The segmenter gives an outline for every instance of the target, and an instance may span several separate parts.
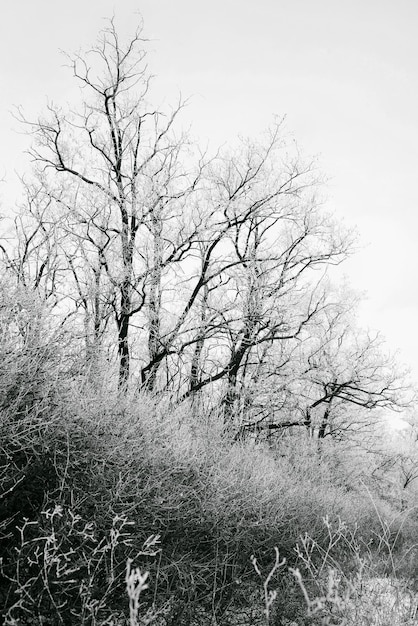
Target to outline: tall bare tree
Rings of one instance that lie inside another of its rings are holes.
[[[253,371],[252,362],[257,361],[267,348],[299,336],[303,329],[322,307],[323,294],[317,287],[318,275],[312,271],[328,264],[341,262],[349,253],[352,243],[352,235],[342,230],[326,215],[322,213],[314,197],[318,182],[311,163],[304,164],[298,154],[290,156],[289,147],[283,140],[280,123],[273,128],[265,141],[260,143],[246,142],[235,154],[224,155],[212,165],[211,198],[220,209],[218,221],[225,228],[220,239],[212,237],[212,245],[218,241],[218,249],[208,247],[212,255],[203,280],[211,289],[205,300],[205,306],[210,315],[205,324],[207,336],[204,341],[214,356],[206,365],[198,380],[195,376],[181,398],[186,398],[218,380],[225,380],[226,388],[223,399],[226,419],[237,413],[237,403],[241,394],[239,379]],[[221,346],[216,360],[214,342]]]
[[[158,243],[163,235],[159,230],[167,206],[184,198],[193,190],[199,177],[181,165],[180,155],[187,144],[183,137],[176,138],[173,129],[177,117],[183,106],[181,102],[172,110],[165,114],[146,105],[150,79],[145,60],[144,41],[139,30],[125,46],[120,41],[112,20],[97,45],[84,56],[78,55],[69,59],[74,76],[83,88],[83,98],[76,110],[65,112],[55,105],[49,105],[46,117],[29,123],[36,141],[31,154],[44,173],[50,194],[67,214],[67,235],[80,240],[82,247],[94,247],[96,283],[104,271],[113,289],[113,314],[116,325],[119,362],[119,385],[127,385],[130,368],[130,347],[129,336],[132,318],[144,309],[146,302],[145,291],[150,284],[149,323],[149,347],[152,353],[158,330],[158,266],[163,263]],[[150,266],[144,238],[150,229],[155,242],[154,259],[156,266]],[[176,249],[171,251],[171,258],[178,260],[189,245],[189,233],[185,232]],[[173,246],[171,237],[165,248]]]

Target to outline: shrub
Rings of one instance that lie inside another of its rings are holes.
[[[62,623],[104,624],[128,619],[130,607],[124,591],[127,559],[133,567],[150,573],[135,609],[151,623],[208,624],[216,620],[228,625],[238,613],[255,623],[263,619],[261,599],[256,594],[258,576],[250,562],[253,554],[262,572],[269,568],[275,545],[290,566],[297,567],[300,557],[294,549],[299,537],[307,532],[316,546],[326,550],[330,535],[322,520],[327,514],[330,525],[343,518],[350,533],[355,531],[360,547],[367,552],[370,539],[379,536],[382,522],[392,514],[386,502],[371,499],[365,487],[357,483],[350,489],[333,475],[332,464],[314,442],[294,440],[273,451],[264,443],[229,441],[216,418],[192,417],[185,407],[167,409],[168,400],[133,394],[121,396],[98,378],[93,386],[89,379],[81,377],[58,384],[55,396],[57,404],[42,419],[30,413],[19,422],[19,429],[9,424],[10,437],[4,444],[4,458],[9,458],[14,444],[23,442],[33,458],[46,463],[36,471],[46,479],[38,482],[39,497],[35,507],[9,522],[15,528],[4,553],[2,591],[9,623],[31,613],[40,623],[46,619]],[[302,600],[295,579],[271,580],[294,599],[294,611]],[[149,535],[160,535],[161,551],[152,556],[143,554],[142,544]],[[346,544],[342,540],[332,547],[332,558],[350,567]]]

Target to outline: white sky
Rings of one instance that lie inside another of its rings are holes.
[[[194,134],[215,144],[226,143],[238,133],[255,136],[271,122],[274,114],[287,116],[287,128],[293,133],[304,153],[319,156],[321,167],[330,180],[327,189],[328,205],[350,224],[357,224],[366,247],[344,266],[353,286],[369,293],[360,313],[366,325],[382,330],[392,350],[400,349],[401,358],[410,364],[418,377],[418,305],[416,243],[418,228],[418,96],[418,0],[201,0],[74,0],[67,2],[52,0],[2,0],[0,28],[0,59],[2,94],[0,101],[0,173],[7,177],[3,190],[3,212],[10,203],[15,187],[14,169],[24,169],[23,153],[29,138],[15,133],[18,126],[9,113],[14,105],[22,104],[28,115],[40,113],[48,98],[58,103],[72,97],[73,81],[58,50],[76,51],[92,44],[104,22],[114,12],[122,35],[131,33],[141,13],[145,24],[145,34],[150,40],[150,68],[157,77],[156,87],[159,99],[170,101],[179,93],[193,97],[187,112]]]

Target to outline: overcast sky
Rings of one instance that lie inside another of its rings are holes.
[[[170,102],[179,92],[192,98],[186,114],[195,136],[215,144],[228,143],[236,134],[257,135],[277,116],[287,115],[287,126],[306,155],[319,155],[321,168],[328,178],[327,205],[349,224],[357,224],[364,247],[344,268],[353,286],[369,294],[360,314],[365,324],[383,331],[392,350],[400,349],[401,358],[410,364],[418,377],[418,293],[417,286],[418,182],[418,0],[213,0],[204,3],[197,0],[74,0],[66,3],[55,0],[15,0],[3,3],[0,30],[2,96],[0,100],[0,172],[6,179],[2,195],[3,212],[11,203],[17,188],[14,171],[26,167],[22,154],[29,140],[15,131],[19,128],[10,115],[13,105],[22,105],[29,116],[41,112],[48,98],[58,103],[74,97],[74,85],[60,50],[77,51],[93,43],[106,18],[114,14],[121,34],[129,36],[142,15],[150,52],[150,68],[156,76],[155,90],[158,100]]]

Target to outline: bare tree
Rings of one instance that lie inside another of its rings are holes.
[[[306,329],[299,342],[280,355],[273,352],[264,366],[264,377],[275,390],[275,394],[270,391],[266,397],[278,394],[282,401],[269,402],[276,406],[276,411],[261,411],[258,419],[247,419],[245,429],[280,431],[292,427],[307,429],[310,435],[321,439],[328,435],[339,438],[370,428],[373,422],[380,419],[381,414],[378,409],[400,410],[408,406],[412,398],[404,373],[396,364],[393,358],[385,353],[380,335],[364,331],[357,327],[352,311],[355,304],[349,296],[334,292],[326,286],[324,304],[316,319]]]
[[[303,164],[298,154],[292,159],[283,141],[280,124],[274,127],[264,143],[245,143],[238,154],[223,156],[213,167],[211,196],[222,210],[220,221],[226,228],[217,251],[207,247],[212,253],[212,259],[202,280],[212,288],[205,298],[205,310],[211,314],[205,322],[207,347],[216,343],[225,347],[206,366],[198,380],[195,376],[181,398],[186,398],[218,380],[226,380],[226,388],[223,399],[224,411],[227,420],[236,415],[246,376],[253,376],[260,356],[273,346],[298,337],[304,328],[322,307],[323,295],[317,287],[318,279],[313,270],[328,264],[341,262],[349,252],[352,244],[352,234],[340,230],[328,215],[323,215],[313,195],[319,182],[315,177],[312,164]]]
[[[139,30],[126,46],[120,42],[112,20],[97,46],[84,56],[78,55],[69,59],[75,78],[83,86],[83,99],[76,111],[66,112],[49,104],[47,117],[36,122],[28,122],[36,140],[31,154],[44,173],[50,196],[67,214],[67,236],[78,239],[82,248],[90,247],[95,260],[93,272],[97,290],[104,274],[113,289],[113,314],[116,325],[119,363],[119,386],[126,386],[130,369],[130,349],[129,336],[132,318],[145,309],[148,281],[150,285],[149,317],[149,349],[154,353],[158,327],[158,274],[163,263],[161,248],[163,233],[160,229],[161,221],[171,209],[171,202],[176,204],[193,190],[199,177],[180,164],[180,156],[186,143],[183,137],[176,138],[173,131],[174,123],[183,106],[181,102],[170,112],[166,114],[149,107],[146,101],[151,79],[145,61],[144,43]],[[170,260],[179,260],[189,245],[190,233],[186,231],[169,254]],[[144,238],[149,231],[154,240],[154,265],[150,265]],[[73,260],[72,270],[79,291],[81,282]],[[173,238],[169,238],[165,247],[173,248]],[[100,316],[96,302],[95,306],[96,324]],[[177,234],[185,224],[181,221]]]

